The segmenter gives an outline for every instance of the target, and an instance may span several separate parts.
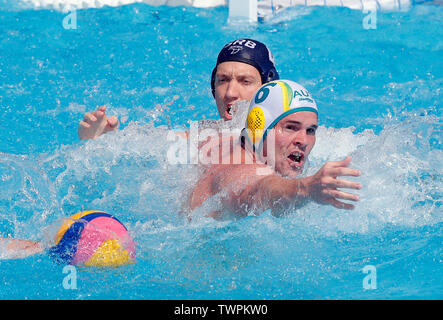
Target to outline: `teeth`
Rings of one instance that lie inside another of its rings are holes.
[[[231,106],[228,106],[227,113],[228,111],[228,114],[232,115],[232,111],[233,111]]]
[[[294,152],[293,154],[292,152],[290,156],[294,159],[295,162],[300,162],[302,157],[301,153],[297,152]]]

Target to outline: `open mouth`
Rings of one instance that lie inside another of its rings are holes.
[[[227,120],[231,120],[233,116],[234,110],[234,109],[232,104],[229,104],[226,106],[225,117]]]
[[[303,153],[296,151],[289,154],[288,158],[291,162],[291,166],[300,167],[303,165],[304,155]]]
[[[236,116],[239,114],[240,108],[246,107],[245,108],[247,111],[249,107],[249,101],[245,100],[234,100],[236,101],[227,102],[225,105],[225,111],[224,115],[225,119],[231,120]]]

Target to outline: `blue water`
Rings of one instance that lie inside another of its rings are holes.
[[[227,24],[228,8],[153,7],[142,4],[77,10],[77,29],[64,30],[62,21],[68,14],[52,10],[19,9],[2,1],[0,8],[0,236],[35,240],[49,238],[58,220],[84,209],[99,209],[114,214],[127,226],[137,243],[138,263],[114,269],[78,268],[77,290],[64,289],[64,267],[54,264],[45,253],[20,260],[0,259],[0,299],[419,299],[443,299],[442,241],[443,237],[442,186],[443,182],[442,111],[443,57],[443,7],[420,4],[405,12],[378,12],[376,29],[367,30],[362,27],[363,13],[345,8],[303,7],[289,9],[257,25]],[[352,165],[362,171],[360,201],[352,212],[312,204],[278,219],[269,213],[237,220],[216,221],[202,217],[219,203],[213,198],[188,222],[180,213],[199,172],[195,166],[168,164],[168,128],[189,128],[189,121],[218,118],[208,81],[218,52],[225,43],[240,37],[251,37],[266,43],[272,49],[280,76],[299,82],[311,91],[320,108],[320,126],[317,139],[306,174],[314,173],[326,161],[353,156]],[[77,140],[77,125],[84,112],[95,109],[99,105],[106,105],[110,113],[122,119],[122,131],[87,142]],[[369,264],[377,269],[376,289],[365,289],[363,268]]]

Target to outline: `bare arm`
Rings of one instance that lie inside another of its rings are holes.
[[[307,196],[303,189],[304,187],[298,179],[286,179],[270,171],[265,174],[263,173],[266,167],[263,165],[254,165],[240,165],[228,168],[220,172],[217,179],[214,179],[214,192],[221,192],[224,206],[240,215],[246,215],[251,211],[263,211],[267,209],[275,209],[287,206],[289,203],[294,204],[301,204],[305,202]],[[256,174],[259,172],[263,174]]]
[[[0,259],[17,259],[22,258],[42,252],[44,249],[40,241],[22,240],[16,239],[0,238]]]
[[[308,195],[304,186],[299,179],[287,179],[275,174],[271,174],[260,179],[255,183],[246,187],[237,197],[232,199],[236,202],[230,204],[238,211],[246,210],[245,209],[262,211],[268,209],[275,209],[280,210],[292,205],[296,207],[304,205],[308,199]]]
[[[336,178],[339,176],[360,176],[360,171],[346,167],[350,164],[351,158],[349,157],[342,161],[328,162],[315,174],[309,177],[297,179],[290,179],[284,178],[274,173],[270,173],[266,175],[257,175],[257,169],[263,169],[263,166],[257,165],[241,165],[224,170],[220,172],[219,179],[214,179],[214,188],[217,192],[222,191],[223,196],[222,200],[225,206],[235,212],[241,215],[245,215],[252,210],[280,209],[288,206],[289,204],[297,206],[303,205],[309,201],[313,201],[322,204],[328,204],[340,209],[353,209],[354,205],[340,201],[339,199],[358,201],[359,197],[353,194],[339,190],[339,188],[361,189],[361,184]]]

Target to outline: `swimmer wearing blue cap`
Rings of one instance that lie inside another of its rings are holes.
[[[359,196],[340,190],[341,188],[360,189],[362,184],[337,178],[341,176],[360,176],[360,171],[348,167],[351,161],[349,156],[345,160],[328,162],[312,176],[299,178],[308,157],[315,144],[318,124],[318,109],[314,99],[306,89],[297,83],[287,80],[276,80],[263,85],[256,93],[251,100],[244,129],[239,142],[230,151],[220,163],[211,166],[197,184],[190,198],[190,210],[199,207],[212,196],[219,194],[224,208],[242,216],[271,209],[273,213],[290,206],[300,207],[309,201],[330,205],[343,209],[353,209],[355,205],[340,200],[359,201]],[[241,163],[231,163],[232,154],[242,153]],[[212,212],[211,217],[220,218],[223,212]]]
[[[274,58],[270,50],[262,43],[256,40],[248,39],[239,39],[226,44],[221,51],[218,56],[216,64],[211,76],[211,85],[212,93],[216,101],[217,108],[221,118],[228,120],[232,120],[232,106],[237,102],[243,100],[249,101],[258,88],[263,84],[273,80],[278,80],[279,76],[275,66]]]
[[[216,64],[211,76],[211,89],[216,102],[217,108],[221,118],[225,120],[232,120],[232,107],[237,101],[245,100],[249,101],[254,93],[262,84],[279,78],[271,51],[262,43],[256,40],[250,39],[237,39],[225,45],[219,53]],[[114,116],[108,117],[106,114],[106,107],[101,105],[98,109],[92,112],[85,113],[84,118],[79,124],[78,131],[79,138],[83,140],[90,139],[94,139],[105,133],[118,130],[120,125],[118,118]]]

